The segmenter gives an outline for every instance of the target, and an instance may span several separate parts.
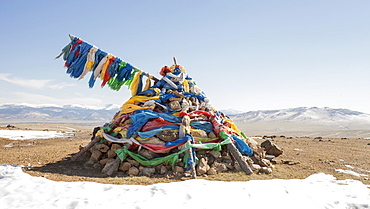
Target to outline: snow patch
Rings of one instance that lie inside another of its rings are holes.
[[[369,175],[364,174],[360,174],[354,171],[350,170],[339,169],[335,169],[335,171],[342,173],[344,173],[355,176],[360,177],[366,177]]]
[[[52,138],[67,137],[71,135],[57,131],[39,131],[19,130],[0,130],[0,137],[2,138],[6,138],[12,140],[19,140],[38,139],[45,139]]]
[[[34,177],[23,172],[20,166],[0,165],[0,204],[2,208],[106,208],[110,207],[129,208],[193,208],[229,208],[231,203],[242,208],[344,208],[370,208],[370,190],[361,182],[353,180],[336,180],[333,176],[321,173],[312,175],[305,179],[296,179],[284,180],[280,179],[266,180],[257,180],[237,182],[210,181],[199,179],[170,183],[160,183],[147,186],[137,185],[117,185],[101,184],[93,182],[58,182],[49,180],[42,177]],[[216,191],[223,191],[221,198],[217,198]],[[274,195],[269,195],[272,191]]]

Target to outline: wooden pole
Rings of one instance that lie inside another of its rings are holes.
[[[192,179],[196,179],[196,167],[195,169],[196,162],[194,162],[190,164],[191,168],[191,173]],[[191,148],[187,151],[189,152],[189,156],[191,159],[195,159],[195,156],[193,156],[193,148]]]
[[[72,40],[76,37],[70,34],[69,35],[69,36],[72,42]]]
[[[152,78],[150,78],[156,82],[160,80],[154,76]],[[151,76],[149,74],[145,74],[146,78],[147,77]]]
[[[173,57],[174,64],[177,65],[177,62],[175,57]]]
[[[74,161],[75,161],[87,151],[92,147],[98,142],[99,142],[101,138],[99,137],[101,136],[96,136],[89,144],[82,148],[79,152],[72,156],[71,160]]]
[[[250,167],[247,163],[243,158],[241,153],[239,151],[235,146],[233,143],[230,143],[227,145],[229,150],[232,155],[237,161],[239,164],[241,168],[245,173],[249,175],[250,174],[253,172]]]
[[[190,120],[189,116],[184,116],[182,121],[182,125],[179,128],[183,130],[180,130],[179,134],[179,138],[181,138],[185,136],[185,133],[190,133]],[[190,164],[191,168],[191,173],[192,179],[196,179],[196,170],[195,166],[196,162],[194,162]],[[193,151],[192,153],[193,148],[189,148],[187,152],[188,152],[190,160],[195,158],[195,156],[193,156]]]
[[[243,158],[242,154],[239,151],[235,146],[233,142],[232,142],[227,145],[228,149],[233,157],[236,159],[240,166],[243,171],[248,175],[252,173],[252,171],[248,164],[247,163]],[[217,130],[217,134],[224,130],[223,129],[222,124],[221,124],[217,121],[215,117],[211,117],[210,120],[215,130]]]
[[[117,155],[116,159],[115,159],[106,173],[106,175],[110,176],[115,172],[117,171],[120,163],[120,159]]]

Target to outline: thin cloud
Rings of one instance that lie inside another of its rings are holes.
[[[50,85],[50,83],[54,80],[50,79],[25,79],[21,78],[13,77],[9,74],[0,74],[0,80],[1,80],[20,86],[35,89],[39,89],[48,88],[56,90],[60,90],[69,87],[77,85],[75,84],[70,84],[66,83],[54,84]]]
[[[68,87],[72,87],[77,85],[78,84],[65,83],[61,83],[59,84],[49,85],[48,87],[55,90],[60,90]]]
[[[60,95],[59,95],[55,97],[51,96],[48,96],[40,94],[29,93],[23,92],[15,92],[13,93],[14,97],[11,99],[9,99],[5,102],[16,103],[21,103],[26,101],[27,103],[34,104],[56,104],[60,105],[75,104],[89,105],[93,104],[96,105],[103,104],[103,100],[99,99],[100,98],[73,96],[64,97]]]
[[[53,81],[49,79],[46,80],[44,80],[38,79],[40,80],[34,79],[25,79],[13,77],[10,76],[10,74],[0,74],[0,80],[1,80],[17,85],[24,87],[35,89],[41,89],[46,87],[49,82]]]

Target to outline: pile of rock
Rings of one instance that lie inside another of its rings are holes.
[[[87,164],[97,167],[101,167],[103,173],[110,175],[119,170],[128,175],[143,175],[147,176],[158,175],[166,176],[171,175],[189,175],[194,178],[198,175],[213,175],[221,172],[234,171],[243,171],[249,175],[254,171],[262,173],[272,173],[272,166],[270,159],[283,153],[278,147],[268,140],[259,145],[252,139],[245,136],[227,116],[213,108],[204,93],[186,74],[184,69],[177,64],[171,67],[163,67],[160,73],[164,78],[158,80],[149,88],[143,91],[138,91],[123,105],[110,122],[94,130],[94,136],[91,142],[85,147],[81,148],[80,152],[73,156],[73,161],[86,152],[89,156]]]
[[[240,169],[247,174],[251,174],[253,169],[269,173],[271,165],[265,155],[263,150],[268,148],[260,146],[253,140],[245,136],[228,117],[214,108],[205,94],[187,74],[182,66],[176,64],[176,58],[172,67],[164,66],[159,73],[163,77],[159,79],[137,68],[123,60],[92,45],[75,36],[70,35],[70,43],[65,46],[56,58],[62,57],[65,61],[64,65],[67,69],[66,73],[73,78],[83,79],[90,71],[89,87],[92,88],[98,79],[102,80],[100,87],[106,86],[118,92],[125,84],[130,90],[133,96],[122,105],[121,109],[110,122],[97,129],[91,142],[71,158],[75,160],[85,153],[90,154],[88,164],[105,167],[101,170],[109,176],[119,169],[130,175],[148,175],[159,174],[164,175],[170,172],[181,174],[189,170],[193,179],[198,175],[211,174]]]
[[[111,175],[109,172],[113,165],[115,171],[119,171],[131,176],[185,176],[189,177],[191,175],[190,171],[186,171],[181,161],[172,166],[167,162],[161,163],[155,166],[145,166],[141,164],[133,158],[126,158],[123,162],[119,162],[118,166],[114,167],[117,158],[116,150],[122,149],[125,144],[115,143],[106,140],[104,143],[94,144],[86,153],[89,158],[85,165],[101,169],[103,173]],[[242,171],[241,167],[229,151],[226,146],[223,146],[221,151],[214,151],[210,150],[197,152],[197,158],[196,173],[198,176],[213,175],[223,172],[238,172]],[[257,173],[261,173],[268,174],[272,173],[273,165],[275,161],[274,158],[282,154],[283,152],[277,145],[266,139],[258,148],[258,151],[254,152],[252,157],[242,156],[243,160],[250,166],[251,170]],[[155,153],[145,149],[141,149],[135,152],[149,160],[151,160],[164,155],[162,154]],[[170,154],[170,152],[165,154]]]

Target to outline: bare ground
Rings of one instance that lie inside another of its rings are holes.
[[[51,180],[58,181],[87,181],[111,184],[140,184],[145,185],[162,182],[169,182],[190,179],[185,177],[170,177],[166,178],[150,177],[129,177],[122,172],[117,172],[113,177],[108,177],[101,173],[99,168],[85,166],[86,157],[82,157],[73,163],[70,159],[71,155],[79,151],[79,146],[84,146],[88,144],[91,138],[92,127],[83,127],[60,124],[24,124],[15,126],[20,129],[45,130],[59,130],[73,133],[70,138],[41,139],[16,141],[0,138],[0,164],[14,164],[23,165],[31,168],[24,168],[25,172],[33,176],[42,176]],[[370,185],[370,139],[338,138],[327,138],[317,139],[306,137],[286,137],[277,137],[271,140],[284,150],[284,154],[276,158],[277,163],[274,168],[272,174],[258,174],[246,175],[240,172],[230,172],[214,175],[204,176],[199,178],[210,180],[235,181],[239,181],[263,179],[303,179],[313,174],[321,172],[332,175],[339,179],[345,179],[349,178],[362,181],[365,184]],[[357,176],[338,172],[334,169],[351,170],[359,174],[363,174],[368,176]],[[256,139],[260,144],[265,139]],[[354,167],[349,169],[348,165]]]

